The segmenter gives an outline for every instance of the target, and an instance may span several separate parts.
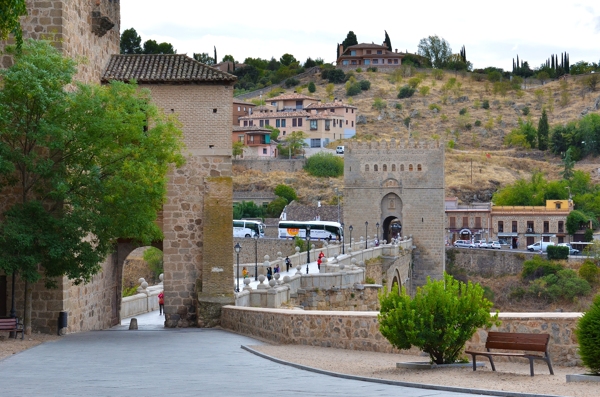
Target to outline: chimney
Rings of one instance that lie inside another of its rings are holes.
[[[340,56],[343,55],[344,49],[343,44],[340,44],[339,47],[339,54]]]
[[[398,49],[395,49],[395,53],[398,53]]]

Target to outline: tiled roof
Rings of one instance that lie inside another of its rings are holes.
[[[271,131],[265,128],[257,126],[234,126],[233,128],[233,132],[250,132],[250,133],[254,132],[258,132],[271,133]]]
[[[319,112],[310,116],[309,119],[314,120],[324,120],[336,118],[343,119],[344,117],[345,116],[341,115],[332,114],[326,111],[322,111],[324,112]]]
[[[169,54],[171,55],[158,54],[120,55],[112,55],[102,77],[102,82],[106,83],[112,80],[125,81],[136,80],[140,83],[182,83],[205,82],[233,82],[237,79],[236,76],[226,73],[197,61],[183,54]]]
[[[272,101],[289,100],[294,100],[292,99],[298,100],[303,99],[319,101],[318,99],[301,94],[293,93],[289,94],[284,94],[271,98],[267,99],[267,101],[272,102]]]
[[[360,43],[356,45],[350,46],[344,49],[344,51],[348,49],[355,49],[368,48],[383,49],[388,50],[387,46],[371,43]]]
[[[326,205],[322,204],[321,207],[309,206],[300,204],[295,201],[293,201],[285,207],[286,216],[288,220],[301,221],[309,221],[314,220],[318,215],[321,221],[329,221],[338,222],[338,206]],[[341,218],[339,222],[343,222],[343,211],[339,212]]]
[[[339,102],[335,102],[333,103],[312,103],[306,106],[305,109],[330,108],[352,108],[357,109],[357,107]]]
[[[248,102],[247,102],[240,100],[236,100],[234,97],[233,102],[235,104],[237,104],[251,106],[256,106],[255,104]]]
[[[252,115],[239,117],[240,120],[257,119],[267,119],[267,118],[271,119],[293,117],[306,117],[310,116],[310,113],[303,111],[298,111],[294,112],[283,112],[261,113],[253,113]]]

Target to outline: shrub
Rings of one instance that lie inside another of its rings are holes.
[[[374,100],[372,107],[379,111],[380,111],[387,107],[387,103],[379,97],[375,97]]]
[[[422,79],[418,77],[413,77],[408,80],[408,84],[411,88],[415,89],[419,86],[422,81]]]
[[[368,67],[367,70],[369,72],[377,72],[377,67]]]
[[[423,86],[419,89],[419,93],[423,96],[427,96],[428,95],[430,91],[430,87],[428,86]]]
[[[289,78],[285,80],[285,86],[288,88],[298,85],[300,83],[298,79],[293,78]]]
[[[334,155],[333,153],[328,153],[320,152],[308,158],[304,168],[310,175],[320,177],[338,177],[343,175],[344,163],[342,158]]]
[[[547,249],[547,255],[549,260],[556,259],[568,259],[569,251],[570,253],[569,247],[563,246],[548,246]]]
[[[266,214],[268,217],[277,218],[280,216],[283,210],[288,203],[288,201],[283,197],[277,197],[277,198],[268,204],[266,210]]]
[[[366,80],[361,80],[359,84],[361,89],[365,91],[370,89],[371,85],[370,81]]]
[[[343,83],[345,80],[345,73],[340,69],[331,69],[327,74],[327,80],[331,83]]]
[[[356,70],[357,73],[361,73],[362,72],[362,68],[358,67]]]
[[[380,332],[392,345],[400,349],[408,349],[414,346],[429,354],[430,362],[438,364],[447,364],[456,362],[461,354],[465,344],[473,335],[478,328],[498,323],[498,314],[490,315],[492,303],[484,297],[484,290],[480,285],[469,282],[465,284],[456,280],[446,273],[443,280],[428,280],[426,285],[418,288],[413,299],[407,293],[405,287],[402,288],[402,293],[398,295],[398,287],[394,286],[391,292],[379,296],[381,307],[378,318]]]
[[[374,279],[370,277],[366,277],[365,280],[365,284],[375,284],[375,280]]]
[[[460,108],[459,115],[465,115],[467,113],[467,109],[466,108],[462,108],[461,110]]]
[[[482,104],[482,108],[485,109],[489,109],[490,107],[489,102],[490,101],[486,99],[484,100],[483,100]]]
[[[529,115],[530,111],[529,107],[524,107],[522,110],[523,115]]]
[[[476,120],[474,124],[476,127],[480,127],[482,123],[481,122],[480,120]]]
[[[403,108],[401,103],[396,103],[395,105],[395,109],[399,110],[403,110],[401,109]]]
[[[153,247],[149,247],[149,248],[145,250],[143,254],[143,258],[148,264],[148,266],[158,280],[160,274],[164,272],[163,265],[163,251],[157,248]]]
[[[453,140],[449,140],[447,144],[448,148],[450,149],[454,149],[455,145],[455,141]]]
[[[308,86],[308,90],[311,94],[312,93],[316,92],[316,87],[314,83],[315,82],[309,82]]]
[[[532,259],[524,262],[521,277],[524,280],[531,280],[539,278],[550,274],[554,274],[563,269],[563,266],[560,264],[551,262],[542,258],[541,256],[537,255]]]
[[[282,197],[286,199],[288,204],[289,203],[293,201],[297,199],[297,194],[293,188],[287,185],[281,184],[280,184],[276,186],[274,190],[274,194],[280,197]]]
[[[361,85],[360,83],[356,83],[348,86],[346,90],[346,94],[349,96],[352,96],[360,94],[362,92]]]
[[[576,327],[575,332],[579,345],[578,351],[584,365],[595,375],[600,375],[600,295],[597,295],[589,309],[579,320]]]
[[[135,295],[136,293],[137,295],[137,286],[133,286],[131,287],[124,287],[123,289],[122,296],[123,298]]]
[[[415,92],[415,89],[407,85],[405,85],[399,90],[398,97],[399,99],[408,98],[412,96]]]
[[[428,106],[428,107],[430,110],[434,110],[435,109],[439,112],[441,109],[440,105],[438,104],[433,103]]]
[[[435,80],[442,80],[444,76],[444,73],[442,69],[433,69],[432,74]]]
[[[586,281],[591,284],[596,284],[598,281],[598,276],[600,272],[598,268],[595,263],[588,259],[582,264],[579,270],[579,276]]]

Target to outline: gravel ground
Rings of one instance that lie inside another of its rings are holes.
[[[1,331],[0,334],[0,361],[10,356],[19,352],[49,341],[55,341],[61,337],[55,335],[39,334],[26,335],[22,341],[20,333],[17,339],[12,338],[8,338],[8,332]]]
[[[407,355],[343,350],[339,349],[292,345],[277,346],[273,345],[250,346],[260,352],[287,361],[334,372],[369,377],[417,383],[443,385],[467,388],[496,390],[562,396],[585,397],[598,397],[600,393],[600,383],[566,383],[566,374],[581,374],[587,371],[582,367],[562,367],[553,365],[555,375],[550,375],[546,364],[542,362],[534,366],[535,376],[530,377],[528,360],[523,359],[513,362],[502,362],[495,360],[496,372],[492,372],[486,359],[482,358],[481,362],[486,362],[486,367],[473,372],[471,368],[447,368],[431,370],[397,369],[396,362],[428,361],[428,357]]]

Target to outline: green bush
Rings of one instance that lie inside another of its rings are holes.
[[[433,69],[432,74],[435,80],[442,80],[444,76],[444,73],[442,69]]]
[[[310,175],[320,177],[338,177],[343,175],[344,167],[343,159],[342,158],[331,153],[320,152],[308,158],[304,167],[304,168]]]
[[[476,120],[474,124],[476,127],[480,127],[482,123],[481,122],[480,120]]]
[[[163,251],[154,247],[150,247],[143,252],[143,259],[147,262],[150,269],[154,274],[157,280],[159,275],[164,272],[163,263]]]
[[[407,294],[404,286],[400,295],[395,285],[390,293],[383,293],[379,296],[381,307],[378,318],[380,333],[397,349],[408,349],[414,346],[429,354],[430,362],[438,364],[447,364],[456,362],[459,358],[466,342],[471,338],[478,328],[498,323],[498,314],[490,315],[492,303],[484,297],[484,290],[480,285],[469,282],[465,284],[456,280],[446,273],[443,280],[428,280],[426,285],[418,288],[414,298]]]
[[[490,101],[486,99],[484,100],[483,100],[482,104],[482,108],[485,109],[489,109],[490,107],[489,102]]]
[[[123,289],[122,296],[123,298],[135,295],[136,293],[137,295],[137,286],[132,286],[134,287],[124,287]]]
[[[352,84],[347,88],[346,93],[348,96],[352,96],[360,94],[362,92],[361,85],[361,84],[357,82],[358,83]]]
[[[522,110],[523,115],[529,115],[530,111],[529,107],[524,107]]]
[[[438,112],[441,111],[441,108],[439,104],[438,104],[433,103],[428,106],[428,107],[431,111],[432,110],[436,109]]]
[[[368,67],[367,70],[369,72],[377,72],[377,67]]]
[[[289,78],[285,80],[285,86],[288,88],[298,85],[300,83],[298,79],[294,78]]]
[[[585,280],[578,277],[576,272],[570,269],[562,269],[554,273],[548,274],[542,277],[533,280],[525,290],[525,294],[536,299],[542,299],[547,301],[554,302],[564,299],[569,301],[573,301],[575,297],[588,295],[591,291],[591,285]]]
[[[524,262],[521,277],[524,280],[533,280],[551,274],[555,274],[564,268],[561,264],[551,262],[542,258],[541,256],[537,255],[532,259]]]
[[[600,271],[595,263],[588,259],[582,264],[579,270],[579,276],[586,281],[591,284],[596,284],[598,281]]]
[[[361,73],[362,72],[362,68],[358,67],[356,70],[357,73]]]
[[[400,103],[396,103],[395,105],[395,109],[400,110],[402,110],[402,104]]]
[[[371,85],[370,81],[366,80],[362,80],[359,82],[361,90],[365,91],[370,89]]]
[[[330,69],[327,74],[326,72],[326,77],[323,76],[324,70],[322,73],[322,77],[327,79],[330,83],[342,83],[344,82],[346,77],[344,72],[340,69]]]
[[[465,115],[467,113],[467,109],[465,108],[461,108],[459,112],[459,115]]]
[[[372,107],[379,111],[382,111],[385,107],[386,109],[387,105],[386,101],[382,100],[383,99],[379,97],[375,97],[374,100]]]
[[[402,87],[401,87],[398,94],[398,98],[400,99],[412,97],[415,92],[415,89],[407,85],[406,85]]]
[[[311,94],[312,93],[316,92],[316,87],[314,83],[315,82],[309,82],[308,86],[308,90]]]
[[[288,201],[283,197],[277,197],[277,198],[268,204],[266,210],[266,215],[269,217],[274,218],[278,218],[281,214],[283,210],[288,203]]]
[[[589,309],[579,320],[576,327],[575,332],[579,345],[578,351],[584,366],[588,368],[594,375],[600,375],[600,295],[597,295]]]
[[[547,249],[547,255],[549,260],[556,259],[568,259],[569,253],[570,252],[569,247],[563,246],[548,246]]]
[[[295,200],[297,200],[297,194],[293,188],[287,185],[281,184],[280,184],[275,187],[274,192],[275,195],[285,198],[287,202],[286,204],[291,202]]]

